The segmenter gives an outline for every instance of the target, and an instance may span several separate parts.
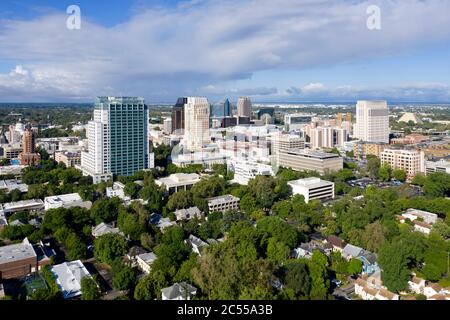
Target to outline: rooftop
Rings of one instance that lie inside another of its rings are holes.
[[[33,248],[33,247],[29,242],[27,238],[25,238],[22,243],[5,246],[0,247],[0,264],[4,263],[8,263],[18,261],[29,258],[36,257],[36,253]]]
[[[339,158],[339,155],[331,153],[328,153],[320,151],[315,151],[303,149],[290,149],[287,153],[287,154],[303,156],[303,157],[319,159],[320,160],[336,158]]]
[[[81,295],[81,280],[85,277],[91,275],[80,260],[70,262],[65,262],[61,264],[51,267],[51,271],[55,278],[56,282],[58,286],[62,291],[65,299],[67,299]]]
[[[224,196],[220,196],[212,198],[211,197],[208,201],[208,204],[213,205],[217,205],[226,203],[231,202],[238,201],[241,199],[232,195],[222,195]]]
[[[5,211],[23,208],[25,209],[28,207],[40,206],[44,207],[44,204],[42,200],[38,199],[31,199],[29,200],[25,200],[14,202],[6,203],[2,205],[0,203],[0,210],[4,210]]]
[[[28,192],[28,185],[27,185],[23,183],[19,180],[13,179],[9,179],[11,180],[0,180],[0,190],[8,190],[8,192],[10,192],[16,189],[17,189],[23,193]]]
[[[144,253],[137,256],[138,258],[142,260],[146,263],[148,264],[152,264],[157,258],[157,256],[156,254],[152,252],[147,252],[149,253]]]
[[[82,200],[79,194],[77,193],[72,193],[70,194],[59,195],[55,196],[45,197],[44,201],[47,203],[52,204],[68,203],[73,202],[81,202]]]
[[[314,177],[311,177],[307,178],[290,181],[288,183],[289,185],[294,186],[301,186],[311,188],[316,188],[328,186],[333,184],[333,182],[331,182]]]
[[[172,286],[170,287],[164,288],[161,290],[163,295],[168,299],[174,299],[178,297],[186,297],[197,294],[196,293],[197,289],[191,285],[185,282],[180,282],[182,283],[176,283]]]

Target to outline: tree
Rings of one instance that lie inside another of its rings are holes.
[[[131,289],[134,285],[136,281],[136,275],[135,271],[131,266],[125,265],[118,261],[117,265],[113,266],[113,285],[115,289],[120,290],[126,290]]]
[[[308,266],[304,261],[300,260],[294,260],[287,263],[283,269],[283,277],[284,283],[286,288],[294,290],[295,296],[308,297],[311,289],[311,278],[308,271]]]
[[[353,258],[352,258],[348,265],[348,270],[347,270],[350,275],[357,275],[361,273],[362,271],[363,264],[361,260]]]
[[[366,225],[362,238],[364,245],[365,248],[370,251],[377,252],[382,244],[384,243],[386,239],[385,234],[385,229],[379,220],[378,220],[373,223]]]
[[[139,191],[141,188],[139,185],[133,182],[129,182],[125,184],[124,191],[125,195],[129,196],[130,198],[135,199],[138,197]]]
[[[93,205],[90,211],[90,217],[94,220],[96,224],[100,224],[102,222],[108,223],[113,221],[117,219],[119,206],[121,205],[120,198],[115,197],[111,199],[104,198],[97,200]]]
[[[367,156],[367,170],[371,178],[376,179],[378,178],[378,176],[381,164],[379,158],[375,156]]]
[[[281,242],[286,245],[290,248],[294,247],[297,242],[297,232],[294,227],[288,224],[278,217],[266,217],[261,219],[257,223],[257,230],[263,234],[266,239],[273,238],[275,239],[275,241]]]
[[[101,294],[98,285],[95,280],[91,277],[87,276],[82,278],[81,282],[81,286],[80,286],[82,294],[81,299],[84,300],[98,300]]]
[[[329,263],[326,255],[317,250],[314,250],[311,260],[309,260],[309,268],[311,279],[311,290],[310,295],[311,299],[320,299],[318,300],[326,299],[327,295],[330,285],[328,274],[328,267]]]
[[[428,175],[423,187],[423,190],[426,196],[435,198],[449,196],[450,194],[450,175],[442,172],[432,173],[432,174]]]
[[[391,169],[389,165],[388,164],[384,164],[380,167],[378,175],[381,180],[386,182],[390,180],[391,173]]]
[[[193,204],[193,197],[192,193],[188,190],[186,191],[180,191],[175,193],[170,196],[168,201],[167,204],[167,208],[172,211],[191,207]]]
[[[381,277],[384,285],[390,290],[394,292],[404,291],[407,287],[407,283],[410,277],[410,271],[408,267],[410,256],[402,242],[394,241],[391,243],[387,243],[381,246],[378,258],[378,262],[382,270]]]
[[[396,169],[393,171],[393,175],[394,179],[399,180],[397,181],[405,182],[407,177],[407,175],[405,171],[401,169]]]
[[[153,179],[147,183],[149,184],[145,186],[140,190],[139,194],[142,199],[148,201],[148,207],[151,213],[152,212],[160,212],[163,206],[164,202],[164,192],[163,188],[160,187],[155,184]]]
[[[165,276],[161,272],[151,270],[150,274],[141,279],[137,284],[134,293],[134,298],[137,300],[152,300],[156,298],[160,298],[161,294],[161,289],[167,286],[168,282],[166,281]]]
[[[267,251],[267,258],[275,264],[281,264],[288,258],[290,251],[289,247],[285,244],[283,242],[279,241],[275,238],[271,238],[268,240]]]
[[[124,255],[127,249],[127,245],[125,239],[121,236],[117,234],[105,234],[96,239],[94,243],[94,256],[100,261],[111,265],[116,258]]]

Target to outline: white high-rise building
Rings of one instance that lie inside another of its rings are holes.
[[[210,122],[210,105],[206,97],[188,97],[187,102],[184,107],[185,130],[184,137],[184,143],[188,150],[193,151],[201,151],[205,145],[210,142],[209,126]]]
[[[252,114],[252,103],[249,97],[240,97],[238,98],[237,107],[237,116],[240,117],[247,117],[251,118]]]
[[[129,97],[98,97],[95,104],[93,120],[88,123],[87,133],[88,145],[87,151],[83,151],[81,157],[81,169],[85,175],[89,175],[93,177],[93,182],[96,183],[110,179],[114,175],[131,175],[137,171],[141,170],[148,169],[153,155],[149,154],[148,129],[148,108],[145,104],[143,98]]]
[[[336,146],[343,146],[344,142],[348,141],[348,135],[346,130],[338,127],[322,126],[320,127],[313,128],[309,130],[310,142],[310,146],[312,149],[323,148],[332,148]]]
[[[389,124],[389,113],[388,106],[386,101],[358,101],[356,105],[356,121],[354,133],[355,137],[363,141],[370,142],[376,142],[389,143],[389,135],[390,131]]]

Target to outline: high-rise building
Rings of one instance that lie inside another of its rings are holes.
[[[298,130],[309,124],[312,120],[315,115],[313,114],[295,113],[293,114],[286,114],[284,117],[285,130],[287,131],[291,131]]]
[[[176,131],[177,130],[183,130],[185,129],[185,125],[184,120],[185,120],[184,113],[184,109],[185,105],[187,102],[187,98],[185,97],[180,97],[175,104],[172,109],[172,132]]]
[[[206,97],[188,97],[187,102],[184,107],[184,111],[185,121],[184,119],[185,127],[184,137],[186,149],[193,151],[201,151],[204,145],[210,142],[209,128],[210,122],[210,105]]]
[[[390,130],[389,127],[389,113],[388,106],[386,101],[358,101],[356,107],[356,120],[354,136],[362,141],[373,142],[381,142],[388,143]]]
[[[163,121],[163,132],[167,134],[171,134],[172,132],[172,118],[165,118]]]
[[[311,149],[324,148],[332,148],[336,146],[343,146],[344,142],[348,141],[348,135],[346,130],[338,127],[324,126],[318,126],[320,127],[313,128],[309,130],[310,144]]]
[[[23,134],[22,144],[23,146],[23,150],[21,154],[19,156],[19,160],[21,165],[33,165],[37,164],[40,160],[40,156],[39,154],[35,152],[36,145],[35,141],[35,137],[33,131],[31,130],[31,126],[27,126],[27,127]]]
[[[232,115],[231,105],[228,99],[224,99],[226,100],[219,102],[221,103],[211,105],[211,117],[216,118],[220,118],[231,117]]]
[[[81,161],[81,167],[84,174],[92,176],[95,183],[107,180],[113,175],[133,175],[136,171],[148,169],[150,160],[148,136],[148,107],[144,104],[144,99],[135,97],[98,97],[95,104],[93,120],[88,123],[87,133],[88,143],[88,150],[82,152]]]
[[[240,97],[238,98],[237,107],[237,116],[240,117],[247,117],[251,118],[252,114],[252,103],[249,97]]]

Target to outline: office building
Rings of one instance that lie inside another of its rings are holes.
[[[181,191],[185,191],[191,189],[193,185],[200,181],[200,176],[195,173],[190,174],[180,173],[175,174],[171,174],[170,176],[157,179],[155,182],[158,186],[163,186],[169,194]]]
[[[413,178],[417,173],[425,173],[425,165],[424,152],[416,150],[394,149],[385,149],[380,156],[381,160],[381,164],[388,164],[391,168],[396,169],[401,169],[405,171],[409,180]]]
[[[367,156],[372,155],[378,157],[380,157],[381,153],[384,149],[388,148],[390,146],[386,143],[375,143],[363,142],[359,141],[353,145],[353,150],[355,158],[360,159],[365,159]]]
[[[292,149],[305,149],[305,139],[297,135],[285,134],[279,133],[270,136],[269,138],[271,149],[271,155],[277,155],[283,152],[286,152]]]
[[[302,128],[310,123],[315,115],[311,114],[301,113],[295,113],[293,114],[287,114],[284,116],[284,120],[285,130],[289,132],[290,131],[300,130]]]
[[[238,98],[237,107],[237,116],[240,117],[246,117],[251,119],[252,115],[252,103],[249,97],[240,97]]]
[[[438,161],[426,161],[426,174],[434,173],[437,172],[441,172],[450,174],[450,161],[444,160],[446,159],[442,159]]]
[[[234,172],[234,176],[233,183],[237,183],[243,185],[248,185],[249,181],[257,177],[258,175],[273,176],[275,175],[274,171],[271,165],[264,164],[249,160],[240,159],[234,158],[236,159],[231,159],[228,163],[228,169]]]
[[[319,178],[311,177],[312,178],[298,179],[300,180],[289,181],[288,184],[292,189],[293,195],[303,195],[306,203],[307,203],[311,200],[316,199],[324,200],[325,199],[331,199],[335,197],[334,183]]]
[[[68,194],[53,196],[45,197],[44,200],[45,211],[52,209],[61,208],[82,207],[87,209],[91,209],[92,203],[89,201],[83,201],[78,193],[71,193],[73,194]]]
[[[388,106],[386,101],[358,101],[356,107],[356,122],[354,132],[355,137],[363,141],[389,143],[389,135],[390,131],[389,124],[389,113]]]
[[[28,192],[28,185],[23,183],[19,180],[15,179],[9,179],[7,180],[0,180],[0,191],[2,191],[6,193],[8,193],[14,190],[18,190],[22,193],[24,193]]]
[[[20,146],[16,144],[17,145],[7,145],[2,147],[3,151],[3,154],[2,158],[4,158],[11,161],[11,160],[18,159],[20,154],[24,151],[23,150]]]
[[[65,164],[67,168],[81,165],[81,151],[79,152],[75,152],[61,151],[55,153],[54,159],[57,163],[61,162]]]
[[[210,125],[210,106],[206,97],[188,97],[187,102],[184,107],[185,130],[184,135],[184,142],[187,149],[191,151],[201,151],[206,144],[210,143],[209,127]]]
[[[2,212],[5,216],[8,215],[13,214],[17,212],[25,211],[38,212],[42,211],[44,208],[44,202],[40,199],[32,199],[28,200],[23,200],[15,202],[3,203],[5,204],[0,204],[0,215]]]
[[[163,132],[166,134],[171,134],[172,132],[172,118],[165,118],[163,121]]]
[[[231,105],[228,99],[224,99],[226,100],[220,102],[216,104],[211,105],[211,111],[210,113],[212,118],[220,118],[231,117],[232,115],[232,110]]]
[[[185,122],[184,124],[185,119],[184,112],[185,105],[187,102],[188,98],[184,97],[180,97],[182,98],[178,98],[176,104],[173,106],[172,111],[172,133],[178,130],[182,135],[182,132],[185,128]]]
[[[30,126],[27,126],[26,130],[24,131],[23,136],[22,142],[23,150],[21,154],[19,156],[19,160],[21,165],[28,165],[32,166],[38,164],[40,160],[40,156],[39,154],[35,152],[36,145],[34,132],[32,131]]]
[[[210,213],[213,212],[222,212],[224,213],[228,211],[235,210],[239,210],[239,203],[240,199],[239,198],[232,195],[223,195],[225,196],[220,196],[208,199],[208,208]]]
[[[95,104],[93,121],[89,122],[87,131],[88,143],[88,150],[82,152],[81,161],[81,167],[84,174],[92,176],[94,183],[108,180],[114,175],[121,176],[119,175],[127,176],[131,175],[138,171],[148,169],[149,165],[148,116],[148,108],[145,104],[143,98],[129,97],[98,97]]]
[[[336,154],[317,151],[306,150],[298,149],[293,149],[286,152],[281,152],[278,157],[278,163],[279,167],[283,167],[290,168],[296,171],[315,171],[320,174],[324,174],[328,172],[338,171],[343,169],[343,158]]]
[[[262,125],[271,124],[275,123],[274,122],[275,116],[275,109],[273,108],[267,107],[265,108],[259,108],[257,112],[256,113],[256,118],[260,121]]]
[[[348,140],[348,134],[346,130],[338,127],[322,126],[310,129],[309,133],[310,143],[310,148],[314,149],[325,148],[332,148],[338,146],[343,146]]]

